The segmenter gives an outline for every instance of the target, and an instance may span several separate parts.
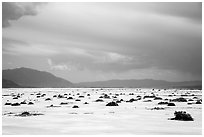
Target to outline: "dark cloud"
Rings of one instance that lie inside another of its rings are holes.
[[[122,2],[124,3],[109,3],[109,5],[117,6],[121,8],[124,8],[128,10],[139,11],[151,13],[153,14],[154,13],[164,15],[179,17],[184,18],[201,23],[202,19],[202,2],[147,2],[143,3],[143,2],[126,3]]]
[[[202,21],[201,3],[157,3],[92,3],[92,5],[85,3],[80,3],[81,7],[76,3],[54,3],[50,4],[44,9],[43,13],[35,18],[20,21],[14,24],[15,28],[8,29],[4,29],[3,34],[7,39],[3,38],[3,53],[4,58],[16,54],[27,59],[32,57],[34,61],[27,61],[38,67],[38,60],[34,58],[38,57],[44,59],[47,66],[49,64],[52,70],[73,70],[73,73],[65,75],[62,71],[60,75],[73,77],[77,76],[79,80],[86,74],[87,69],[91,72],[100,72],[101,75],[112,73],[118,75],[127,73],[130,76],[140,72],[150,76],[154,72],[156,77],[161,72],[163,79],[171,79],[168,77],[173,77],[172,74],[179,75],[172,79],[177,80],[178,76],[185,80],[189,74],[189,79],[202,79],[202,28],[201,19]],[[38,6],[34,4],[30,7],[26,8],[19,7],[18,3],[12,3],[2,7],[10,7],[11,11],[7,10],[7,14],[3,15],[4,20],[6,20],[4,25],[9,25],[9,21],[16,20],[25,15],[36,15]],[[83,76],[78,76],[80,72]],[[92,79],[89,75],[88,79]],[[23,63],[25,61],[18,61]],[[22,41],[28,42],[27,44]]]
[[[177,3],[168,2],[166,3],[162,3],[162,4],[159,9],[158,7],[155,11],[162,13],[160,14],[165,14],[167,15],[181,17],[189,19],[200,22],[201,24],[202,18],[202,3],[200,2],[189,2],[181,3],[183,2]]]
[[[11,26],[10,25],[10,21],[13,20],[17,20],[19,19],[23,16],[35,16],[37,13],[37,7],[43,4],[46,4],[44,3],[38,3],[40,2],[32,3],[22,3],[24,2],[19,3],[13,2],[3,2],[2,5],[2,26],[3,28]]]

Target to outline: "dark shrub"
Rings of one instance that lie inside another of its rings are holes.
[[[171,118],[171,120],[175,120],[188,121],[193,121],[193,119],[190,114],[189,114],[184,111],[175,111],[174,116],[175,114],[175,118]]]
[[[60,105],[67,105],[69,103],[67,102],[61,102]]]
[[[155,108],[151,108],[151,110],[164,110],[164,108],[158,107],[153,107]]]
[[[109,99],[110,99],[110,95],[109,97],[106,93],[104,96],[104,98]]]
[[[12,103],[11,106],[20,106],[20,104],[18,103]]]
[[[56,106],[52,104],[50,106],[46,106],[49,108],[50,107],[62,107],[60,106]]]
[[[33,105],[34,103],[33,102],[29,102],[28,105]]]
[[[177,106],[173,103],[168,103],[167,107],[168,106]]]
[[[49,107],[54,107],[54,105],[52,103],[50,106],[46,106]]]
[[[79,98],[84,98],[84,96],[79,96]]]
[[[196,101],[195,105],[196,104],[202,104],[200,100]]]
[[[75,101],[82,101],[80,99],[76,99]]]
[[[167,102],[159,102],[158,105],[163,105],[164,103],[164,105],[169,103]]]
[[[121,103],[121,101],[119,100],[117,100],[116,103]]]
[[[187,96],[189,95],[183,94],[180,96]]]
[[[102,99],[98,99],[94,102],[103,102],[103,100]]]
[[[46,98],[45,101],[50,101],[51,99],[50,98]]]
[[[149,95],[151,96],[144,96],[143,99],[148,98],[155,98],[155,96],[153,95]]]
[[[18,99],[18,97],[14,97],[13,99]]]
[[[109,103],[105,105],[107,106],[117,106],[119,105],[115,102],[109,102]]]
[[[52,96],[55,97],[57,97],[57,95]]]
[[[6,101],[5,105],[11,105],[11,103],[7,102]]]
[[[42,94],[41,97],[47,96],[46,95],[46,94]]]
[[[64,98],[64,96],[59,94],[58,97],[59,98]]]
[[[24,101],[23,101],[19,104],[28,104]]]
[[[85,102],[84,104],[90,104],[86,102]]]
[[[17,116],[26,117],[27,116],[31,116],[44,115],[40,113],[30,113],[26,111],[24,112],[20,113],[22,114],[14,115]]]
[[[193,99],[189,99],[188,101],[195,101]]]
[[[131,102],[136,101],[138,100],[133,98],[128,101],[125,102]]]
[[[184,98],[180,97],[181,98],[178,98],[170,100],[170,101],[175,102],[186,102],[188,101]]]
[[[76,105],[75,105],[71,108],[80,108]]]
[[[90,94],[87,94],[87,96],[90,96]]]
[[[73,97],[69,97],[66,99],[73,99]]]
[[[155,97],[154,100],[162,100],[162,98],[160,97]]]
[[[27,116],[31,115],[29,112],[25,111],[26,112],[23,112],[19,115],[22,116]]]

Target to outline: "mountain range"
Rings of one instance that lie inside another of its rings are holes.
[[[97,88],[108,87],[112,88],[116,87],[137,88],[197,88],[201,89],[202,85],[202,81],[194,81],[174,82],[170,82],[162,80],[144,79],[136,80],[138,79],[120,80],[113,80],[101,81],[89,82],[73,83],[67,80],[57,77],[52,74],[48,72],[35,70],[34,69],[26,68],[22,67],[22,68],[11,69],[3,70],[2,73],[2,87],[5,88],[20,88],[18,87],[27,88],[25,87],[32,88],[64,88],[75,87],[86,88],[93,87]]]
[[[202,81],[192,81],[174,82],[170,82],[162,80],[144,79],[137,80],[135,79],[130,79],[128,80],[114,80],[102,81],[90,82],[86,82],[78,83],[77,85],[80,87],[114,87],[119,87],[136,88],[175,88],[188,88],[201,87],[202,85]]]
[[[22,87],[33,87],[46,88],[44,87],[53,88],[62,88],[69,87],[73,84],[72,83],[64,79],[57,77],[52,74],[48,72],[35,70],[34,69],[26,68],[22,67],[22,68],[11,69],[3,70],[2,75],[3,79],[5,80],[9,80],[18,85]],[[2,87],[6,87],[8,85],[2,85]]]

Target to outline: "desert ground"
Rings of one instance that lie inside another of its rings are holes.
[[[99,135],[103,134],[108,135],[120,134],[121,135],[125,134],[142,135],[189,135],[202,135],[202,90],[178,89],[155,89],[133,88],[12,88],[4,88],[2,94],[2,131],[3,135],[20,135],[24,134],[29,135],[33,135],[37,134],[44,135],[56,135],[60,134],[69,135],[77,135],[90,134]],[[178,120],[174,119],[175,115],[174,116],[175,111],[184,111],[192,116],[193,121]]]

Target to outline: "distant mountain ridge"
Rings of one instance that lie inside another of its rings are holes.
[[[2,75],[2,87],[5,88],[17,88],[21,87],[24,88],[28,87],[33,88],[70,88],[68,87],[89,88],[91,87],[96,88],[108,87],[111,88],[197,88],[201,89],[202,87],[202,81],[194,81],[174,82],[170,82],[162,80],[144,79],[138,79],[120,80],[114,79],[116,80],[99,81],[91,82],[71,83],[70,81],[57,77],[50,73],[45,71],[40,71],[28,68],[26,68],[22,67],[22,68],[11,69],[3,70]]]
[[[11,69],[3,70],[2,74],[2,78],[8,80],[12,81],[17,84],[22,86],[23,87],[40,87],[45,88],[43,87],[50,88],[56,88],[71,87],[72,83],[64,79],[57,77],[52,74],[48,72],[35,70],[34,69],[26,68],[22,67],[22,68]]]
[[[10,80],[2,79],[2,88],[11,88],[9,87],[16,88],[21,88],[21,86]]]
[[[175,87],[179,88],[186,87],[197,87],[201,88],[202,86],[202,81],[192,81],[174,82],[170,82],[162,80],[144,79],[136,80],[138,79],[131,79],[127,80],[109,80],[105,81],[87,82],[82,82],[77,84],[78,87],[114,87],[112,88],[116,87],[139,88],[170,88]]]

